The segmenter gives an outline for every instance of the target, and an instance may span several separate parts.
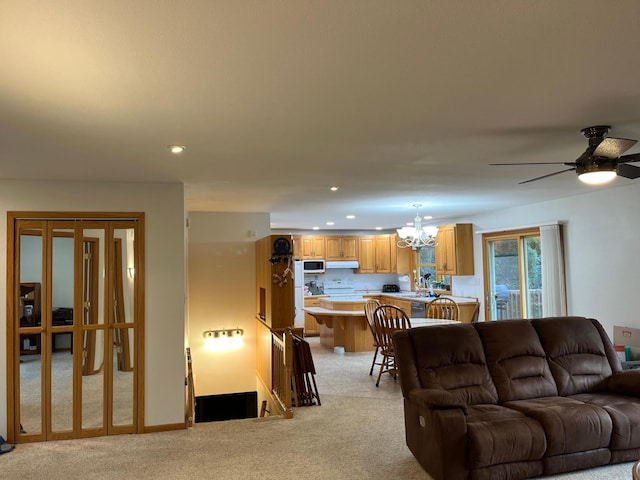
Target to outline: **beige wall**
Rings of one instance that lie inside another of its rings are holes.
[[[270,234],[269,213],[227,213],[189,212],[188,245],[188,315],[187,340],[192,352],[195,391],[197,395],[212,395],[256,390],[255,265],[255,240]],[[202,333],[208,329],[237,328],[245,330],[240,348],[225,350],[207,350]]]
[[[145,425],[150,426],[184,422],[185,406],[184,372],[185,264],[184,219],[184,193],[182,184],[85,182],[0,181],[0,222],[2,230],[0,237],[0,271],[6,271],[6,211],[142,211],[146,214],[145,275],[146,280],[145,361],[146,368],[145,401]],[[5,355],[0,355],[0,434],[6,437],[7,425],[6,382],[7,368]],[[0,318],[6,319],[6,275],[0,275]],[[0,344],[3,350],[6,343],[6,321],[0,321]]]

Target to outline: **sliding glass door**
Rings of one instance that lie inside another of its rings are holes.
[[[491,320],[526,318],[542,317],[541,253],[539,228],[483,235],[483,247],[485,271],[485,320]]]

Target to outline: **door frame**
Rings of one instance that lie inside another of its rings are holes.
[[[490,265],[489,261],[488,242],[491,241],[513,239],[517,240],[518,256],[518,272],[520,289],[525,284],[523,263],[524,258],[521,241],[523,237],[540,235],[540,231],[539,227],[530,227],[511,230],[498,231],[489,233],[482,234],[483,275],[484,282],[484,299],[485,297],[484,315],[485,321],[496,320],[491,318],[491,311],[493,299],[491,298],[493,294],[491,287]],[[521,294],[520,301],[520,311],[525,312],[524,304],[525,298]]]

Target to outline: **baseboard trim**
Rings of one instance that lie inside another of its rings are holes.
[[[161,425],[145,426],[143,433],[155,433],[159,432],[172,431],[186,429],[185,423],[177,423],[173,424],[165,424]]]

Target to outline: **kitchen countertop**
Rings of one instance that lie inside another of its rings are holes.
[[[417,296],[411,292],[392,292],[370,291],[372,290],[356,292],[353,296],[345,297],[332,297],[328,295],[312,295],[308,297],[321,297],[330,298],[332,301],[337,302],[341,301],[350,302],[356,301],[361,298],[365,301],[368,297],[377,296],[384,296],[424,303],[428,303],[438,297],[427,297]],[[453,300],[457,303],[477,303],[477,299],[472,297],[466,297],[442,294],[439,298],[449,298]]]
[[[364,316],[364,310],[339,310],[329,309],[322,307],[304,307],[302,310],[311,314],[335,316]]]
[[[448,298],[453,300],[457,303],[478,303],[476,298],[441,294],[440,297],[427,297],[417,296],[413,293],[409,292],[401,292],[399,293],[383,293],[379,294],[382,295],[401,299],[405,299],[414,302],[428,303],[437,298]]]

